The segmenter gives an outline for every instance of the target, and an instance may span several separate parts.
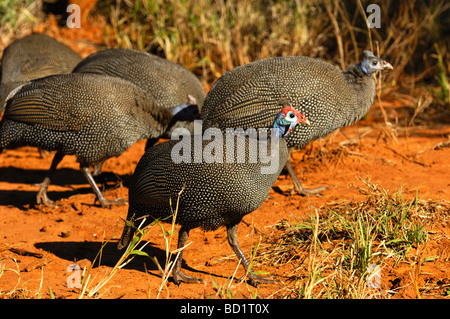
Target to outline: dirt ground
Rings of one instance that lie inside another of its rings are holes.
[[[56,298],[79,298],[81,289],[67,287],[68,267],[76,263],[82,269],[91,265],[105,240],[110,240],[102,250],[101,259],[91,271],[91,283],[96,283],[113,268],[122,253],[115,248],[127,213],[127,205],[109,209],[101,208],[83,177],[73,156],[66,156],[60,164],[49,189],[49,196],[64,207],[54,209],[46,208],[39,209],[35,204],[38,187],[33,185],[42,181],[51,162],[52,156],[44,157],[33,147],[23,147],[13,150],[5,150],[0,156],[0,291],[3,298],[50,298],[50,290]],[[391,134],[383,120],[379,106],[375,104],[365,119],[350,127],[346,127],[293,154],[294,168],[306,187],[328,186],[321,196],[307,197],[288,194],[292,186],[289,176],[282,174],[270,192],[269,197],[258,210],[245,217],[238,230],[241,246],[247,257],[260,238],[254,229],[271,232],[270,227],[283,219],[294,222],[294,216],[301,218],[309,214],[312,207],[317,208],[325,204],[345,200],[363,200],[364,196],[354,186],[364,187],[358,177],[367,178],[391,192],[401,188],[405,197],[414,198],[417,191],[421,200],[450,201],[450,147],[434,148],[437,144],[450,140],[450,122],[437,121],[411,126],[407,129],[398,130],[396,135]],[[237,261],[228,244],[225,230],[221,229],[209,233],[198,229],[191,230],[188,247],[184,251],[185,272],[203,279],[205,284],[175,286],[170,277],[167,285],[168,289],[163,288],[159,298],[213,298],[217,295],[212,281],[220,285],[228,285],[229,279],[236,271]],[[140,256],[114,275],[97,296],[103,298],[156,298],[161,284],[161,277],[155,264],[146,257]],[[108,198],[128,197],[127,182],[144,151],[144,141],[140,141],[127,150],[122,156],[108,160],[103,167],[103,174],[97,178]],[[429,282],[450,284],[450,222],[446,221],[439,230],[442,235],[425,248],[424,256],[439,256],[437,261],[423,265],[419,276],[422,286]],[[61,38],[84,56],[97,49],[92,34],[86,31],[69,30],[61,31],[51,24],[45,24],[37,30]],[[393,284],[400,279],[406,288],[398,290],[391,298],[416,298],[415,290],[408,284],[410,267],[401,264],[382,275],[384,280]],[[234,287],[234,298],[247,298],[256,294],[262,298],[274,298],[283,284],[264,285],[256,289],[244,283]],[[163,263],[165,258],[164,236],[160,228],[156,226],[150,230],[149,243],[145,251]],[[399,119],[399,127],[405,127],[404,100],[383,100],[383,105],[390,120]],[[283,280],[289,267],[276,267],[264,266],[262,270]],[[244,273],[241,266],[234,276],[239,277]],[[445,296],[429,294],[429,298],[441,298]],[[171,249],[177,247],[175,235]],[[89,41],[71,40],[86,37]],[[322,157],[312,156],[320,152]]]

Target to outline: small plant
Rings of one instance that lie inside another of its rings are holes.
[[[212,298],[217,299],[223,299],[227,298],[232,299],[234,298],[234,294],[232,289],[231,288],[231,283],[233,279],[234,278],[231,278],[229,284],[224,283],[222,284],[218,284],[211,276],[211,280],[213,287],[213,288],[216,292],[215,296]]]
[[[449,110],[450,108],[450,83],[448,78],[443,55],[441,49],[437,43],[433,43],[436,51],[437,65],[438,72],[437,73],[437,81],[440,87],[440,91],[439,96],[443,103],[448,105],[447,106]]]
[[[82,279],[82,289],[78,299],[86,297],[89,298],[95,297],[99,298],[101,296],[100,291],[111,279],[118,271],[126,265],[137,255],[149,256],[143,250],[148,242],[143,244],[141,247],[137,248],[145,238],[151,228],[155,225],[156,221],[155,221],[141,229],[141,225],[145,224],[145,218],[143,218],[139,227],[135,228],[135,233],[127,248],[112,269],[111,269],[100,279],[96,285],[93,285],[91,281],[94,280],[97,274],[91,279],[91,271],[95,262],[101,255],[104,248],[109,241],[109,240],[103,243],[97,255],[86,273],[86,269],[83,270]],[[124,221],[127,225],[132,226],[128,221]]]
[[[322,206],[318,209],[311,208],[310,216],[303,219],[296,218],[296,222],[292,224],[284,221],[276,226],[282,232],[269,243],[264,245],[255,257],[255,261],[261,264],[278,265],[289,264],[295,266],[288,280],[291,284],[284,287],[283,292],[292,298],[368,298],[388,296],[389,292],[383,288],[380,276],[383,269],[404,260],[408,262],[411,257],[408,253],[412,248],[423,250],[429,238],[425,216],[432,207],[432,203],[420,200],[417,193],[415,197],[409,200],[404,198],[401,189],[390,194],[379,186],[373,184],[368,180],[364,180],[368,189],[361,189],[367,196],[363,202],[341,202]],[[377,282],[373,285],[367,284],[374,277],[373,268],[377,273]],[[433,261],[424,255],[421,260]],[[418,273],[413,278],[417,284]],[[441,209],[441,204],[435,204]]]
[[[33,298],[42,299],[42,286],[44,278],[43,271],[43,266],[41,269],[41,274],[40,283],[38,289],[34,292],[25,287],[32,280],[27,280],[20,285],[21,281],[22,281],[21,272],[19,265],[20,261],[18,261],[14,258],[8,257],[14,264],[16,268],[7,267],[7,262],[2,261],[5,259],[0,259],[0,284],[2,278],[7,272],[15,274],[17,277],[17,281],[13,288],[12,288],[7,291],[3,291],[0,285],[0,298],[17,299],[29,299]],[[50,298],[55,297],[50,294]]]
[[[167,281],[173,270],[173,268],[178,260],[179,254],[184,248],[192,243],[189,243],[183,247],[181,247],[171,251],[170,249],[175,232],[175,228],[177,215],[179,206],[179,200],[181,195],[184,190],[184,185],[178,194],[176,206],[175,210],[172,209],[172,202],[170,198],[170,206],[172,210],[172,218],[171,229],[167,234],[161,224],[158,222],[164,237],[165,250],[166,256],[164,266],[164,268],[160,265],[157,259],[153,257],[151,258],[161,273],[162,277],[161,282],[156,298],[159,298],[162,290],[165,286],[167,293],[167,298],[169,295],[169,291],[167,287]],[[172,262],[172,258],[175,254],[175,258]]]
[[[18,24],[19,24],[25,19],[32,19],[33,15],[31,11],[34,11],[32,7],[36,7],[35,0],[0,0],[0,25],[3,26],[9,23],[13,28],[17,28]]]
[[[244,296],[244,298],[250,299],[254,299],[258,298],[258,288],[251,288],[245,283],[244,289],[243,287],[245,275],[242,278],[242,280],[239,280],[237,284],[233,284],[236,280],[236,274],[241,264],[241,260],[240,259],[232,276],[228,278],[228,282],[219,283],[215,281],[213,277],[211,277],[211,281],[213,286],[213,288],[216,293],[214,296],[209,296],[209,298],[214,299],[236,299],[240,295]],[[243,293],[245,288],[247,289],[247,293]],[[254,250],[256,254],[256,247]],[[258,274],[262,274],[259,271]]]
[[[20,288],[18,288],[21,280],[20,271],[20,269],[16,260],[12,258],[11,258],[14,263],[16,267],[16,269],[11,268],[7,268],[6,264],[7,263],[2,261],[4,260],[0,260],[0,280],[6,273],[7,272],[11,272],[17,275],[17,281],[14,287],[15,288],[13,288],[6,292],[2,291],[0,291],[0,297],[4,297],[11,298],[18,293],[18,292]]]
[[[167,280],[171,273],[178,257],[178,253],[185,247],[171,251],[170,250],[172,239],[174,234],[176,217],[178,209],[179,201],[180,196],[184,189],[184,186],[178,195],[176,208],[173,214],[171,229],[168,233],[165,232],[158,218],[145,227],[141,227],[147,222],[145,217],[139,219],[140,223],[137,227],[128,221],[124,221],[126,225],[134,229],[134,234],[128,246],[125,251],[111,270],[109,270],[94,286],[91,282],[91,270],[96,260],[100,257],[105,246],[109,241],[104,242],[93,262],[86,274],[86,269],[83,270],[82,279],[82,289],[78,299],[86,297],[89,298],[95,297],[99,298],[101,296],[100,291],[120,269],[126,266],[136,255],[148,257],[156,264],[162,275],[162,281],[156,297],[159,298],[162,290],[165,286],[168,294]],[[161,267],[156,258],[150,256],[143,250],[148,243],[141,244],[144,240],[152,227],[157,224],[160,226],[164,236],[166,256],[164,267]],[[174,255],[176,255],[174,261],[171,260]]]

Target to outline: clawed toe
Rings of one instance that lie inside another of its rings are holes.
[[[58,204],[54,201],[48,198],[46,193],[39,192],[37,196],[37,203],[39,206],[39,208],[41,208],[43,204],[44,205],[48,207],[53,208],[61,207],[64,205]]]
[[[280,282],[280,280],[270,277],[263,277],[259,276],[252,272],[248,272],[246,276],[247,276],[249,280],[248,283],[253,286],[256,287],[260,286],[258,285],[261,284],[275,284]],[[241,281],[245,280],[245,275],[239,279]]]
[[[322,194],[320,193],[329,187],[324,186],[323,187],[315,188],[316,189],[299,188],[295,187],[291,190],[290,195],[297,194],[305,196],[308,195],[321,196]]]
[[[182,282],[191,284],[192,283],[204,283],[204,281],[203,280],[193,276],[189,276],[184,274],[180,271],[174,271],[173,279],[174,279],[175,284],[177,284],[179,286]]]
[[[48,207],[53,208],[62,207],[62,205],[58,204],[52,200],[48,198],[47,194],[47,190],[48,182],[44,181],[43,183],[37,184],[35,185],[40,187],[40,188],[36,196],[36,201],[40,208],[44,205]]]
[[[128,203],[127,201],[120,198],[117,198],[113,200],[110,200],[105,198],[101,198],[100,200],[99,198],[100,205],[105,208],[111,208],[111,206],[116,205],[125,205]]]

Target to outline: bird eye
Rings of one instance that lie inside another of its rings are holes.
[[[292,119],[295,118],[295,114],[291,112],[289,112],[288,116],[290,116],[288,117]]]
[[[378,61],[374,60],[372,63],[373,66],[376,66],[378,63]]]

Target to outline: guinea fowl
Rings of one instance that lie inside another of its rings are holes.
[[[269,280],[258,276],[251,271],[248,262],[240,248],[237,237],[237,227],[243,217],[259,208],[267,196],[271,187],[276,180],[288,157],[288,150],[284,137],[291,132],[297,123],[309,123],[307,119],[292,107],[285,105],[274,118],[272,134],[266,139],[248,134],[241,135],[245,140],[241,143],[223,143],[215,151],[215,155],[222,154],[212,161],[206,156],[209,145],[205,139],[196,146],[196,136],[186,142],[185,137],[180,141],[173,140],[161,143],[147,150],[136,167],[129,190],[129,208],[126,225],[117,248],[122,249],[130,243],[134,226],[146,219],[142,226],[155,219],[161,218],[164,222],[171,222],[172,214],[171,202],[176,204],[180,190],[178,209],[175,222],[181,226],[178,238],[178,249],[184,247],[191,229],[199,227],[209,231],[226,225],[229,244],[242,263],[252,285]],[[266,161],[259,157],[255,161],[250,160],[256,150],[253,142],[257,142],[260,153],[270,145],[268,153],[272,159],[278,160],[270,171],[264,171]],[[178,285],[182,282],[192,283],[201,282],[197,278],[185,275],[181,272],[182,250],[174,268],[174,280]],[[191,158],[181,162],[176,156],[183,146]],[[239,147],[245,148],[245,159],[239,160],[237,156]],[[225,159],[225,153],[230,154],[228,149],[233,149],[234,157]],[[241,134],[232,134],[233,139]],[[199,157],[199,153],[204,155]]]
[[[56,150],[49,172],[41,184],[37,197],[37,203],[55,207],[54,202],[47,197],[47,190],[51,178],[58,164],[65,155],[75,155],[83,173],[103,207],[108,207],[114,204],[124,204],[124,201],[106,199],[97,186],[89,169],[89,165],[96,165],[112,157],[120,155],[134,143],[141,139],[161,136],[177,118],[184,120],[189,114],[183,113],[189,103],[171,109],[161,108],[150,100],[143,90],[128,81],[118,78],[93,74],[68,74],[66,75],[54,75],[32,81],[16,89],[16,93],[8,99],[3,118],[0,124],[0,149],[28,145],[47,150]]]
[[[19,86],[31,80],[55,74],[66,74],[71,73],[74,68],[82,59],[80,55],[64,44],[51,37],[44,34],[36,33],[16,40],[7,46],[3,52],[1,69],[0,74],[1,79],[0,96],[0,114],[3,110],[5,101],[10,92]]]
[[[188,95],[193,97],[197,103],[197,109],[200,111],[205,97],[205,93],[200,82],[194,74],[183,66],[179,64],[146,52],[128,49],[106,49],[92,54],[87,57],[77,65],[73,72],[76,73],[87,73],[104,74],[123,78],[142,88],[150,97],[153,100],[162,107],[171,108],[184,103]],[[177,121],[163,137],[170,137],[173,130],[179,127],[183,127],[190,128],[192,121]],[[158,139],[152,138],[148,140],[146,148],[154,144]]]
[[[310,142],[322,137],[343,126],[349,125],[362,118],[373,103],[376,85],[372,74],[383,69],[393,69],[390,64],[373,55],[371,51],[366,50],[362,61],[358,64],[351,64],[344,72],[329,63],[307,57],[281,57],[269,58],[247,64],[231,70],[226,73],[214,83],[205,100],[202,108],[203,130],[212,127],[227,128],[270,127],[273,116],[279,111],[275,102],[282,97],[288,98],[299,112],[304,114],[311,122],[310,126],[293,132],[286,139],[290,152],[295,148],[301,148]],[[294,184],[294,190],[300,194],[317,194],[327,187],[312,189],[303,188],[293,168],[289,157],[286,163],[286,168]]]

